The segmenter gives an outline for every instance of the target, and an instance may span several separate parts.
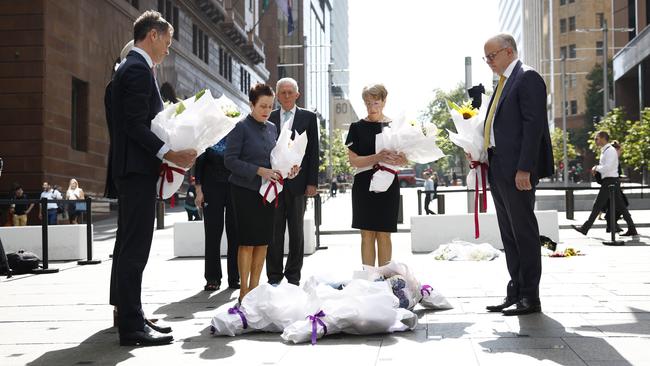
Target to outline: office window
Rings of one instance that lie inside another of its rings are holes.
[[[576,50],[576,45],[574,44],[570,44],[568,50],[569,50],[568,57],[569,58],[575,58],[577,57]]]
[[[180,33],[178,28],[179,8],[173,5],[171,0],[158,0],[158,10],[162,15],[172,26],[174,29],[173,39],[179,40],[179,35]]]
[[[572,16],[568,18],[568,30],[571,31],[575,31],[576,29],[576,20],[575,16]]]
[[[564,58],[568,57],[567,52],[567,48],[566,46],[562,46],[561,48],[560,46],[560,57],[566,57]]]
[[[139,9],[139,0],[125,0],[130,4],[134,7],[134,8]]]
[[[570,114],[572,115],[576,115],[578,113],[578,109],[577,102],[576,100],[572,100],[570,103]]]
[[[229,82],[232,82],[232,66],[233,64],[231,55],[228,55],[227,58],[227,64],[226,62],[227,68],[227,72],[226,76]]]
[[[596,44],[596,56],[603,56],[603,42],[601,41],[597,41]]]
[[[193,54],[197,56],[207,64],[209,61],[209,37],[204,33],[202,29],[193,24],[192,49]]]
[[[225,54],[223,48],[220,47],[219,50],[219,75],[224,76],[225,74]]]
[[[561,18],[563,19],[560,19],[560,33],[566,33],[567,31],[567,20],[565,18]]]
[[[72,77],[71,104],[71,145],[72,149],[80,151],[88,151],[88,122],[89,118],[88,105],[88,83]]]
[[[253,12],[254,10],[254,0],[247,0],[249,4],[249,11]]]
[[[569,5],[570,4],[575,2],[575,0],[568,0]]]
[[[240,91],[245,94],[247,94],[249,89],[250,89],[250,82],[251,78],[250,77],[250,73],[243,67],[245,66],[240,66]]]
[[[566,0],[560,0],[560,6],[566,5]]]
[[[604,25],[604,13],[600,12],[598,13],[596,13],[596,17],[597,23],[596,25],[599,27],[603,27]]]
[[[577,85],[577,75],[575,74],[572,74],[568,75],[568,87],[571,88],[575,88]]]

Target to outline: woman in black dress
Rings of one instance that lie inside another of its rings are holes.
[[[263,199],[259,192],[263,179],[276,183],[281,177],[281,172],[271,169],[270,155],[276,141],[276,126],[267,120],[273,108],[274,96],[273,88],[265,84],[256,84],[249,92],[251,113],[244,119],[229,133],[224,158],[225,167],[230,170],[231,195],[237,229],[238,253],[238,266],[240,277],[240,288],[239,302],[249,292],[258,285],[268,246],[273,237],[274,206]],[[294,166],[288,178],[293,178],[300,168]]]
[[[353,218],[352,227],[360,229],[362,239],[361,246],[362,264],[374,266],[377,258],[377,265],[382,266],[391,261],[392,249],[390,233],[397,231],[397,220],[399,204],[399,186],[396,174],[393,182],[385,192],[371,192],[369,189],[372,176],[380,164],[404,165],[408,162],[403,154],[388,150],[375,151],[375,136],[385,128],[390,128],[390,120],[384,116],[383,111],[386,100],[387,92],[384,86],[380,84],[364,87],[362,95],[368,114],[366,118],[351,124],[346,142],[350,164],[357,169],[354,179],[352,190],[352,198]]]

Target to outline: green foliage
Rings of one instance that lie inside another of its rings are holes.
[[[430,101],[425,111],[422,113],[421,118],[425,121],[433,123],[439,128],[439,134],[436,140],[438,147],[447,155],[435,162],[436,171],[440,174],[447,174],[451,168],[460,168],[462,172],[467,164],[464,151],[452,143],[449,139],[447,129],[455,130],[449,111],[448,102],[452,102],[458,105],[462,105],[466,100],[464,85],[460,82],[455,88],[447,92],[437,89],[435,91],[435,95],[434,100]]]
[[[559,167],[559,163],[563,161],[564,154],[563,147],[563,129],[555,128],[551,134],[551,140],[552,144],[555,167]],[[569,161],[577,157],[577,153],[574,145],[570,141],[570,135],[567,130],[567,157]]]
[[[586,149],[588,146],[588,140],[590,139],[589,132],[593,130],[595,122],[601,118],[603,114],[603,96],[602,92],[603,86],[603,74],[602,63],[597,63],[585,78],[590,82],[588,88],[585,94],[585,103],[586,107],[585,116],[585,127],[573,131],[574,138],[572,142],[580,149]],[[612,95],[613,87],[613,76],[611,72],[609,74],[609,85],[610,95]],[[608,64],[609,71],[612,69],[611,60]]]
[[[600,150],[596,145],[593,138],[597,132],[602,130],[608,132],[610,141],[617,140],[622,143],[624,142],[631,126],[632,126],[633,122],[629,120],[626,120],[622,108],[613,108],[600,122],[596,123],[589,137],[589,148],[597,155],[599,155]]]
[[[349,162],[348,155],[348,150],[344,143],[341,130],[335,129],[332,136],[332,174],[336,175],[352,173],[353,170]],[[320,159],[321,163],[319,167],[319,172],[326,172],[328,168],[330,155],[329,152],[330,147],[329,144],[329,136],[327,130],[321,126],[320,133]]]
[[[624,140],[622,149],[623,149],[622,157],[624,162],[630,167],[639,170],[650,163],[650,108],[645,108],[642,112],[640,121],[637,121],[631,124]]]

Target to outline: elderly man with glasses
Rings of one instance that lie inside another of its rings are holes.
[[[510,279],[507,288],[507,295],[501,304],[486,307],[489,312],[501,312],[505,315],[519,315],[540,312],[539,285],[542,270],[538,224],[534,213],[535,197],[535,188],[540,178],[549,177],[553,172],[553,160],[546,108],[546,86],[541,76],[535,70],[518,60],[516,42],[510,34],[500,34],[489,39],[484,45],[485,61],[500,78],[489,106],[484,128],[484,147],[487,151],[489,163],[488,177],[495,206]]]

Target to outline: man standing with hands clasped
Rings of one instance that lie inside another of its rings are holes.
[[[487,150],[489,163],[488,177],[496,210],[500,232],[505,251],[510,280],[507,286],[507,296],[501,304],[486,307],[489,312],[501,312],[505,315],[519,315],[540,312],[539,285],[541,274],[541,248],[538,225],[534,212],[535,188],[540,178],[549,177],[553,172],[553,160],[546,108],[546,87],[541,75],[517,59],[517,48],[514,38],[508,34],[500,34],[489,39],[484,46],[485,60],[494,73],[501,77],[489,106],[484,128],[484,146]]]
[[[118,234],[119,247],[115,250],[113,259],[115,268],[113,281],[116,285],[118,320],[120,344],[124,346],[147,346],[172,343],[173,337],[158,331],[171,332],[171,328],[153,327],[144,318],[141,301],[141,289],[143,272],[148,260],[152,240],[156,198],[156,183],[163,158],[181,167],[190,167],[196,157],[196,150],[173,151],[151,131],[151,121],[163,108],[154,71],[154,67],[162,62],[169,50],[174,29],[157,11],[146,11],[134,22],[134,49],[128,53],[125,61],[121,63],[112,80],[110,101],[112,166],[111,176],[116,184],[120,216]]]
[[[268,119],[275,124],[279,135],[281,129],[291,129],[293,138],[296,134],[306,132],[308,141],[304,157],[301,164],[299,173],[295,178],[284,181],[284,187],[278,198],[279,204],[274,216],[275,220],[273,242],[268,248],[266,260],[268,281],[272,284],[279,284],[284,276],[290,284],[299,285],[304,253],[304,237],[303,222],[306,205],[306,197],[316,196],[317,192],[319,157],[318,126],[316,113],[297,107],[296,102],[300,95],[297,82],[291,78],[283,78],[276,83],[276,95],[281,107],[273,111]],[[289,251],[286,265],[283,272],[283,262],[285,230],[288,224],[289,237]]]

